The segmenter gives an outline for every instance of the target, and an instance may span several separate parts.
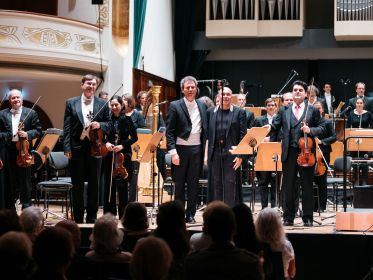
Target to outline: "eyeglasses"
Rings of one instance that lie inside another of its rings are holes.
[[[277,105],[273,104],[268,104],[265,106],[270,107],[275,107]]]

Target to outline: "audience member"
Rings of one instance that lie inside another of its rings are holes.
[[[209,248],[191,254],[186,258],[185,267],[185,279],[263,279],[259,258],[254,254],[246,250],[235,247],[233,242],[233,238],[236,228],[236,221],[232,210],[229,206],[222,202],[216,202],[209,211],[208,215],[204,216],[204,226],[205,232],[211,236],[213,243]]]
[[[19,218],[23,231],[27,234],[31,241],[32,242],[34,242],[37,235],[43,230],[44,226],[44,218],[42,212],[39,207],[31,206],[23,209],[21,214]]]
[[[157,227],[154,232],[155,236],[163,239],[169,246],[173,254],[173,262],[169,272],[169,278],[176,279],[180,278],[183,270],[183,265],[185,258],[189,251],[189,241],[188,233],[186,229],[185,218],[185,211],[183,205],[179,200],[166,202],[160,205],[159,210],[157,217]]]
[[[81,232],[79,227],[75,221],[71,220],[64,220],[59,222],[54,226],[57,228],[62,228],[70,232],[75,251],[72,261],[67,271],[66,270],[66,275],[69,280],[75,280],[91,279],[92,273],[91,264],[92,266],[92,261],[83,255],[79,253],[81,245]]]
[[[18,216],[16,211],[12,209],[0,209],[0,237],[4,234],[9,231],[20,231],[23,229],[22,228],[19,221],[19,216]]]
[[[107,213],[96,220],[94,225],[93,232],[90,238],[91,240],[91,250],[85,255],[92,260],[98,262],[107,262],[126,263],[130,262],[131,258],[131,254],[126,252],[119,251],[120,245],[122,241],[123,237],[123,233],[118,227],[118,221],[111,213]]]
[[[121,220],[123,227],[123,234],[124,232],[123,240],[121,246],[121,250],[128,252],[132,252],[138,240],[142,238],[147,237],[150,233],[149,229],[148,231],[149,225],[147,215],[147,210],[144,204],[137,202],[130,202],[126,207],[123,216]]]
[[[46,280],[53,279],[61,279],[66,280],[66,271],[69,266],[74,254],[74,247],[71,239],[71,235],[66,229],[51,227],[42,231],[35,239],[33,250],[33,256],[37,266],[36,273],[32,277],[33,280],[40,279]]]
[[[278,209],[274,208],[264,208],[259,214],[256,221],[256,230],[257,236],[260,241],[268,243],[270,245],[272,252],[281,252],[282,254],[283,266],[285,280],[286,279],[295,277],[296,270],[295,263],[295,256],[293,248],[291,243],[286,237],[283,226],[281,221],[281,217]]]
[[[173,256],[171,250],[165,241],[161,239],[156,237],[151,236],[142,239],[137,243],[135,248],[130,266],[131,275],[134,280],[160,280],[165,279],[171,266]]]
[[[31,242],[25,233],[12,231],[9,231],[0,237],[0,263],[1,279],[26,279],[29,273],[31,268],[30,264],[30,260],[32,252],[32,246]]]

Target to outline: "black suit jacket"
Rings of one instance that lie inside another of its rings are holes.
[[[23,107],[22,108],[21,116],[19,121],[24,123],[23,131],[27,132],[28,139],[30,142],[30,150],[33,149],[31,144],[33,139],[39,138],[42,134],[41,125],[37,113],[29,108]],[[2,111],[1,118],[2,126],[5,130],[5,135],[2,131],[2,136],[0,137],[7,141],[6,145],[10,145],[12,137],[12,116],[11,109],[9,108]]]
[[[253,127],[254,120],[254,116],[253,112],[252,112],[245,110],[246,114],[247,122],[247,128],[249,128]]]
[[[318,137],[321,141],[321,143],[319,146],[323,153],[324,152],[329,152],[329,154],[332,150],[331,145],[332,144],[335,142],[336,142],[336,135],[334,127],[332,121],[328,119],[322,119],[323,124],[324,128],[324,132]]]
[[[323,95],[317,100],[323,103],[324,109],[325,114],[329,114],[334,112],[335,108],[335,96],[333,95],[331,95],[331,105],[333,109],[333,111],[331,112],[329,112],[329,109],[327,105],[325,95]]]
[[[261,127],[265,125],[269,124],[267,116],[267,113],[266,115],[260,116],[256,118],[253,124],[253,127]],[[270,140],[271,142],[275,142],[278,141],[277,138],[277,134],[276,132],[271,130],[269,134]]]
[[[364,105],[365,110],[369,111],[369,112],[373,113],[373,99],[369,97],[365,96],[364,97],[365,107]],[[347,107],[348,106],[349,106],[353,109],[355,109],[356,105],[357,96],[354,97],[349,99]]]
[[[279,131],[282,127],[282,153],[281,158],[284,163],[287,158],[288,152],[290,145],[290,138],[295,136],[290,134],[291,126],[291,118],[293,117],[292,110],[292,105],[288,105],[290,106],[285,106],[280,109],[278,113],[273,120],[271,127],[272,130]],[[311,105],[309,105],[306,121],[311,131],[311,137],[317,136],[324,132],[324,128],[321,120],[321,116],[319,111]],[[306,112],[306,107],[300,120],[303,120]],[[300,139],[294,139],[297,141]]]
[[[69,99],[66,101],[64,117],[64,151],[69,153],[73,149],[81,149],[83,141],[79,140],[84,127],[84,120],[82,112],[81,100],[81,96],[77,96]],[[107,132],[107,123],[110,119],[109,114],[109,108],[104,100],[94,96],[93,114],[95,115],[99,111],[101,107],[105,106],[100,113],[95,119],[94,121],[99,122],[101,127],[104,132]]]
[[[247,123],[245,110],[235,106],[231,106],[229,120],[227,127],[226,136],[226,143],[227,147],[237,146],[242,139],[246,135],[247,129]],[[215,147],[216,128],[217,118],[218,107],[213,107],[208,109],[207,113],[208,131],[207,138],[208,136],[208,157],[209,163],[212,159],[212,157]]]
[[[176,142],[177,136],[185,140],[189,138],[192,128],[192,123],[189,114],[188,110],[185,103],[184,98],[171,102],[168,110],[167,123],[166,135],[167,141],[167,149],[168,151],[172,150],[176,148]],[[201,120],[201,129],[202,127],[201,136],[201,142],[204,147],[206,137],[207,126],[206,117],[206,106],[202,101],[196,100],[200,114]]]

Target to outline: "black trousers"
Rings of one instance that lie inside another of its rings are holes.
[[[99,190],[99,184],[101,169],[102,158],[95,158],[90,155],[90,142],[85,141],[81,149],[72,149],[72,157],[70,161],[70,170],[73,187],[73,213],[75,222],[79,223],[83,223],[84,211],[84,202],[83,198],[84,190],[84,182],[88,182],[87,193],[86,223],[93,223],[97,217]]]
[[[241,171],[239,168],[237,171],[233,169],[234,162],[233,161],[236,156],[229,153],[230,152],[221,154],[218,152],[214,152],[211,162],[209,162],[209,201],[218,200],[222,200],[231,207],[242,201],[241,182]]]
[[[180,166],[173,165],[173,176],[175,183],[175,199],[181,201],[185,204],[185,183],[187,190],[187,200],[186,217],[194,217],[196,211],[196,207],[198,198],[199,178],[201,167],[203,155],[202,154],[202,146],[198,145],[192,146],[176,145],[176,149],[178,154],[180,158]]]
[[[328,176],[327,166],[324,161],[324,163],[326,170],[324,174],[320,176],[315,176],[314,179],[315,184],[318,186],[319,192],[320,210],[326,210],[327,200],[327,174]],[[330,153],[328,153],[324,152],[323,154],[326,161],[329,166],[330,158]],[[315,201],[314,205],[314,209],[316,212],[317,208],[317,201]]]
[[[295,206],[296,197],[295,197],[297,185],[296,182],[297,176],[298,171],[300,176],[302,191],[302,204],[303,216],[302,218],[304,222],[309,219],[313,222],[313,192],[314,170],[314,166],[308,167],[301,167],[297,164],[297,160],[300,150],[297,148],[290,147],[288,153],[286,161],[282,163],[283,177],[283,186],[282,184],[284,199],[284,203],[283,207],[284,211],[284,220],[293,221],[295,217],[296,205]]]
[[[6,205],[11,208],[14,208],[14,204],[15,200],[19,198],[23,208],[31,206],[31,181],[32,167],[19,167],[16,163],[18,152],[14,141],[7,149],[7,160],[5,163],[4,161],[7,178],[5,179],[6,185],[9,184],[10,193],[6,193]]]
[[[272,172],[270,171],[259,171],[255,174],[257,174],[258,180],[258,185],[260,189],[261,199],[261,204],[262,208],[264,208],[268,206],[268,195],[270,192],[270,201],[271,207],[275,207],[276,199],[276,190],[275,179],[276,178],[272,177]],[[268,185],[270,184],[272,185],[269,189]]]

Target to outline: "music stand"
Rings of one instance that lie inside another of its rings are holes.
[[[35,170],[39,170],[46,161],[48,156],[50,153],[54,148],[59,138],[63,133],[64,132],[60,129],[54,128],[48,128],[45,132],[36,150],[32,150],[31,153],[33,154],[34,158],[34,165],[36,165]]]
[[[154,224],[154,220],[153,219],[155,207],[156,207],[155,202],[155,178],[158,174],[154,173],[154,169],[156,154],[157,147],[159,146],[161,140],[164,135],[166,130],[165,127],[160,127],[158,131],[153,134],[150,140],[147,145],[145,150],[142,156],[141,155],[140,163],[144,163],[147,162],[152,161],[152,203],[151,220],[152,224]],[[160,186],[159,181],[158,179],[157,194],[157,204],[159,204],[160,200]]]
[[[265,127],[253,127],[249,129],[248,129],[246,134],[244,137],[237,146],[234,147],[230,150],[231,154],[237,155],[248,154],[254,154],[255,149],[257,148],[259,144],[263,142],[264,138],[266,137],[269,132],[269,129]]]
[[[275,200],[275,204],[279,207],[279,201],[278,196],[279,198],[278,179],[278,172],[282,170],[282,163],[280,159],[281,157],[281,142],[263,142],[258,146],[256,162],[255,167],[255,171],[275,171],[276,176],[275,183],[275,191],[276,195]],[[269,162],[268,159],[272,159]]]

